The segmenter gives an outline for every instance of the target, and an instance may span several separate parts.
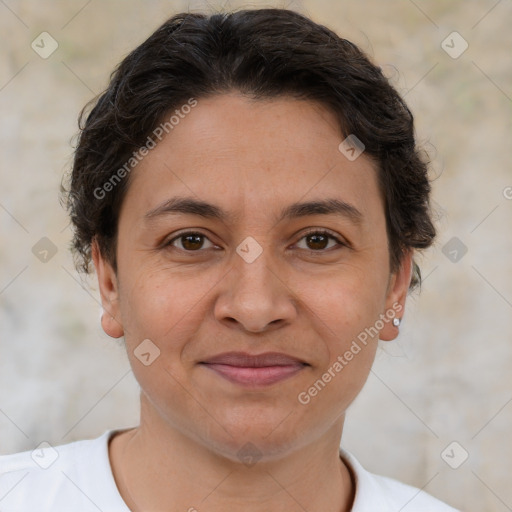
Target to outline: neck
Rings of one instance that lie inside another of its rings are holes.
[[[173,510],[218,512],[239,509],[249,512],[265,510],[269,512],[285,512],[311,510],[322,510],[328,512],[347,512],[351,510],[355,486],[350,472],[339,456],[339,447],[344,418],[340,418],[331,428],[320,437],[294,451],[290,450],[276,458],[266,457],[232,458],[216,449],[198,442],[179,430],[144,414],[149,411],[147,405],[141,408],[141,422],[139,427],[119,434],[110,441],[109,452],[113,473],[120,493],[129,508],[134,512],[150,510],[168,510],[171,505]]]

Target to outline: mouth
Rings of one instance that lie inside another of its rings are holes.
[[[296,358],[283,353],[269,352],[257,355],[251,355],[247,353],[239,352],[227,352],[198,363],[206,368],[213,371],[218,375],[231,382],[246,387],[259,387],[268,386],[292,377],[311,365]]]

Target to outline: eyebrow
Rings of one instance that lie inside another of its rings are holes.
[[[276,223],[312,215],[337,215],[347,218],[355,224],[360,224],[363,219],[363,214],[354,206],[342,200],[334,198],[316,200],[305,202],[299,202],[293,203],[282,209],[276,219]],[[218,220],[226,223],[234,219],[234,216],[225,211],[220,207],[210,203],[189,197],[174,197],[165,201],[153,209],[147,212],[144,216],[147,221],[166,215],[173,214],[181,214],[196,215],[205,218]]]

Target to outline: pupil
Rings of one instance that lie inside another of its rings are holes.
[[[201,239],[202,235],[187,235],[183,237],[185,241],[186,242],[182,242],[182,245],[187,249],[196,249],[199,247],[193,245],[194,243],[193,241],[192,243],[192,247],[188,246],[189,245],[188,240],[193,239],[195,239],[195,241],[200,247],[201,243]]]
[[[327,238],[325,235],[317,234],[315,235],[309,235],[309,238],[314,240],[313,243],[313,244],[317,244],[319,243],[321,247],[315,247],[313,248],[320,249],[324,249],[325,247],[325,242]],[[323,243],[318,241],[319,238],[323,239]]]

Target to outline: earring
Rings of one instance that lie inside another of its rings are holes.
[[[393,324],[395,327],[399,327],[401,322],[401,319],[397,318],[394,318],[393,320]]]

